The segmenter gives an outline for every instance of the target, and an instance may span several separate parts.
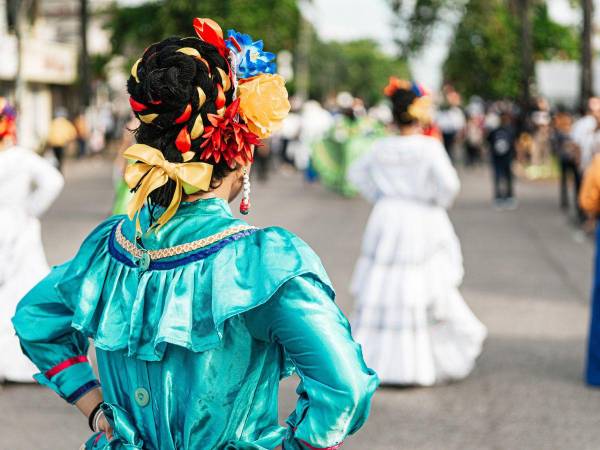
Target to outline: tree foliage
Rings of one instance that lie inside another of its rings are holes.
[[[466,96],[478,95],[488,99],[515,98],[519,97],[522,66],[520,58],[519,19],[505,0],[469,0],[465,13],[456,31],[444,68],[444,76],[446,81],[451,83]],[[545,2],[538,2],[533,6],[532,19],[534,60],[557,59],[577,59],[579,50],[576,30],[556,23],[549,16]]]
[[[130,56],[136,55],[148,45],[169,36],[193,35],[192,23],[193,17],[210,17],[219,23],[225,30],[233,28],[263,39],[266,48],[276,52],[285,48],[289,49],[295,46],[300,15],[296,0],[263,0],[259,1],[241,0],[160,0],[129,7],[115,5],[110,9],[108,25],[111,32],[113,52]]]
[[[310,64],[311,84],[310,93],[312,98],[324,100],[330,95],[342,91],[347,91],[361,98],[369,104],[373,104],[383,98],[382,92],[391,74],[400,77],[408,77],[409,73],[405,62],[382,52],[377,43],[371,40],[359,40],[347,42],[321,42],[314,40],[310,57]]]
[[[284,49],[296,53],[300,19],[300,13],[296,0],[160,0],[129,7],[114,5],[108,12],[107,25],[111,33],[112,49],[113,53],[127,56],[129,65],[150,44],[172,35],[193,35],[192,22],[193,17],[210,17],[219,23],[225,30],[232,28],[264,40],[266,50],[277,52]],[[347,90],[371,103],[380,99],[382,90],[390,74],[407,75],[406,66],[395,57],[384,54],[374,41],[364,40],[342,43],[321,41],[314,32],[309,56],[310,76],[310,96],[323,101],[331,93]],[[288,86],[293,94],[294,86],[293,80]]]

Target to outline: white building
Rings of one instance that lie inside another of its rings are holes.
[[[79,54],[81,50],[79,0],[39,0],[34,3],[33,21],[24,34],[23,47],[23,77],[27,83],[19,113],[19,140],[22,145],[38,150],[43,147],[51,119],[59,108],[63,108],[74,114],[79,106],[78,69]],[[6,96],[14,100],[18,61],[17,42],[7,5],[10,0],[0,0],[0,53],[2,60],[0,67],[0,95]],[[110,49],[108,36],[102,29],[97,19],[91,17],[88,28],[88,48],[91,53],[107,53]],[[90,5],[91,12],[108,4],[108,0],[91,0]]]

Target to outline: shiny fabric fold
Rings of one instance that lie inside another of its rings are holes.
[[[206,258],[168,270],[146,271],[119,263],[109,252],[113,229],[125,217],[116,216],[105,220],[86,240],[55,289],[64,297],[77,304],[72,323],[73,327],[89,337],[93,337],[97,348],[108,350],[126,350],[129,356],[149,361],[161,360],[167,343],[178,345],[195,352],[205,351],[220,344],[224,322],[232,316],[243,313],[264,303],[288,280],[302,274],[311,273],[323,280],[332,292],[331,284],[318,259],[306,244],[290,233],[280,228],[268,228],[238,239]],[[203,220],[201,215],[197,220],[190,216],[184,223],[176,219],[160,231],[161,238],[173,242],[186,242],[194,239],[186,238]],[[136,231],[132,222],[127,221],[124,231],[132,241]],[[243,224],[240,220],[230,217],[220,222],[227,227]],[[143,222],[150,223],[146,208]],[[235,265],[227,263],[236,258]],[[151,235],[148,241],[152,246]]]
[[[13,322],[25,351],[43,373],[69,359],[86,353],[87,337],[93,338],[107,416],[113,425],[116,436],[109,442],[104,434],[94,434],[83,447],[87,450],[268,450],[280,447],[286,450],[333,449],[366,421],[378,377],[364,364],[360,347],[352,338],[348,322],[335,303],[333,288],[318,258],[306,244],[291,233],[278,228],[263,229],[225,245],[203,259],[181,263],[182,254],[165,259],[175,264],[171,269],[159,270],[127,265],[109,251],[113,228],[123,219],[122,234],[128,239],[134,239],[137,225],[123,216],[108,219],[92,232],[72,261],[56,268],[21,302]],[[228,205],[220,199],[212,199],[182,204],[174,217],[159,232],[143,234],[139,244],[149,251],[185,244],[245,223],[233,217]],[[280,379],[295,370],[299,374],[298,403],[284,427],[279,424],[278,393]],[[71,394],[80,384],[62,379],[68,375],[84,382],[94,381],[89,364],[78,363],[58,373],[47,385],[62,396]],[[152,221],[145,207],[140,215],[141,228],[147,230]]]

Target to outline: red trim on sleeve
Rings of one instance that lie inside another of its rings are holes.
[[[79,355],[81,356],[76,356],[68,359],[62,362],[45,372],[45,376],[49,379],[56,375],[62,371],[76,364],[88,362],[88,358],[84,355]]]

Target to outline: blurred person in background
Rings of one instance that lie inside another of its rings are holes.
[[[551,139],[552,149],[558,160],[560,171],[560,208],[566,211],[569,210],[571,204],[570,197],[573,201],[577,219],[581,222],[585,219],[578,201],[581,182],[581,174],[579,166],[579,154],[577,144],[573,141],[571,132],[573,121],[570,113],[563,109],[559,109],[553,117],[553,128]],[[572,179],[573,187],[573,195],[569,196],[569,178]]]
[[[464,130],[465,124],[465,116],[460,106],[461,100],[460,96],[451,85],[447,85],[443,87],[444,100],[437,113],[435,118],[435,122],[441,131],[443,139],[444,146],[451,160],[454,161],[455,157],[455,147],[460,134]]]
[[[516,133],[513,124],[513,119],[511,113],[505,110],[501,110],[499,117],[500,122],[498,126],[490,131],[487,138],[488,143],[493,174],[494,192],[494,203],[497,208],[502,209],[513,209],[517,207],[517,202],[514,196],[513,175],[512,166],[515,155],[515,145]]]
[[[254,147],[278,128],[290,108],[283,78],[275,73],[274,54],[263,51],[262,42],[230,29],[227,39],[214,20],[195,18],[196,37],[171,37],[149,46],[132,68],[127,84],[131,105],[141,123],[136,132],[136,143],[123,154],[132,161],[124,176],[135,193],[127,216],[114,216],[105,220],[90,234],[73,260],[57,267],[22,300],[13,321],[24,351],[39,367],[38,381],[81,409],[94,433],[83,449],[275,449],[338,448],[348,435],[357,431],[368,418],[371,397],[377,386],[377,375],[365,366],[359,345],[353,341],[347,321],[335,303],[332,285],[317,255],[294,234],[277,227],[259,229],[233,216],[229,205],[241,193],[240,213],[247,214],[250,208],[250,172]],[[280,379],[296,371],[300,378],[297,405],[284,426],[278,425],[278,394]],[[87,359],[88,337],[94,340],[102,389]]]
[[[595,155],[584,175],[579,197],[580,207],[589,215],[590,219],[596,221],[596,233],[595,237],[596,249],[593,286],[592,291],[589,332],[585,373],[585,380],[590,386],[600,387],[600,225],[597,220],[600,216],[600,155]]]
[[[535,179],[548,178],[552,176],[554,167],[551,157],[552,153],[551,139],[552,131],[551,127],[552,119],[547,107],[545,100],[538,100],[539,109],[532,112],[530,122],[533,128],[532,133],[532,142],[530,158],[530,164],[526,169],[526,173],[530,179]]]
[[[472,97],[469,102],[466,108],[467,121],[465,127],[465,162],[466,166],[471,167],[477,164],[482,160],[485,137],[485,107],[480,97]]]
[[[61,191],[63,184],[63,177],[48,161],[35,153],[16,144],[15,127],[15,112],[5,98],[0,97],[0,381],[23,382],[33,382],[33,375],[37,371],[33,365],[23,354],[9,319],[14,315],[18,301],[38,282],[49,272],[43,247],[39,217],[49,208]]]
[[[61,108],[56,111],[55,118],[51,121],[47,138],[47,144],[52,150],[57,163],[58,170],[62,172],[64,162],[66,147],[71,143],[77,139],[77,131],[75,127],[67,118],[67,113],[65,109]]]
[[[367,200],[375,203],[363,239],[361,255],[356,266],[350,290],[358,301],[352,327],[356,340],[362,344],[366,362],[377,371],[382,384],[427,386],[466,377],[472,371],[486,335],[486,328],[469,309],[458,289],[463,277],[463,260],[459,242],[446,211],[450,207],[459,191],[459,178],[440,140],[422,134],[421,122],[430,122],[431,102],[420,85],[392,77],[384,92],[391,100],[394,120],[397,127],[394,135],[376,141],[371,152],[352,164],[348,177]]]
[[[87,146],[89,137],[89,130],[86,118],[84,113],[78,114],[73,123],[75,127],[77,135],[76,134],[77,152],[77,158],[80,159],[88,155],[88,150]]]
[[[600,126],[600,98],[596,97],[591,97],[588,101],[588,107],[586,113],[573,124],[571,135],[574,142],[578,145],[580,158],[579,159],[580,171],[584,173],[596,153],[600,152],[600,133],[598,133]]]

